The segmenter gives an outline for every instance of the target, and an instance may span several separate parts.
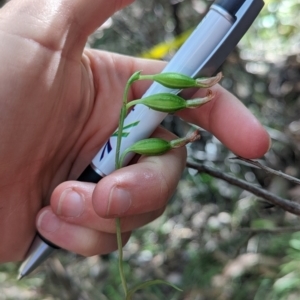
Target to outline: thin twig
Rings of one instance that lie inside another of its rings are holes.
[[[300,206],[298,203],[282,198],[267,191],[261,188],[255,186],[243,180],[241,180],[227,174],[225,174],[218,170],[201,164],[190,161],[187,161],[186,167],[191,168],[203,173],[206,173],[212,176],[223,180],[231,184],[239,187],[250,192],[255,195],[262,198],[275,205],[280,207],[286,211],[296,215],[300,215]]]
[[[294,177],[284,173],[280,171],[275,170],[269,167],[265,166],[261,164],[257,161],[255,161],[240,157],[237,156],[237,157],[230,158],[233,160],[238,160],[242,161],[259,168],[262,169],[268,173],[284,178],[296,184],[300,184],[300,180]]]

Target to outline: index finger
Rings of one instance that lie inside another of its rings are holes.
[[[260,123],[248,109],[234,96],[222,87],[219,84],[211,88],[215,96],[210,102],[196,109],[187,109],[177,113],[180,117],[189,122],[199,126],[207,130],[217,137],[224,145],[237,155],[250,159],[261,157],[267,152],[271,144],[270,138],[267,132]],[[199,90],[194,94],[193,98],[198,97],[203,97],[205,92],[203,90]]]

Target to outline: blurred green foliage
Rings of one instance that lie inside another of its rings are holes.
[[[255,59],[259,60],[263,63],[265,60],[274,62],[283,59],[292,54],[299,54],[299,42],[300,34],[299,30],[300,22],[299,15],[300,3],[296,0],[278,1],[280,0],[268,0],[258,19],[253,25],[249,33],[243,38],[241,45],[246,48],[245,52],[248,50],[253,54],[251,51],[255,50],[256,54],[250,58],[251,60]],[[246,52],[244,57],[247,58]]]

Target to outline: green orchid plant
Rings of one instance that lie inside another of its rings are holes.
[[[119,123],[119,128],[117,133],[117,138],[116,155],[115,159],[116,163],[116,169],[122,168],[125,157],[131,152],[137,154],[149,156],[154,155],[161,155],[172,149],[185,146],[187,144],[195,141],[201,137],[198,130],[187,136],[170,141],[158,138],[150,138],[138,141],[120,153],[122,139],[124,127],[124,120],[130,108],[137,104],[142,104],[154,110],[162,112],[171,113],[184,109],[191,109],[199,107],[213,99],[214,95],[210,89],[205,97],[186,100],[179,96],[169,93],[160,93],[128,102],[128,91],[133,83],[140,80],[152,80],[168,88],[176,89],[197,88],[209,88],[218,83],[222,79],[222,74],[220,73],[213,77],[205,78],[200,78],[194,79],[185,75],[177,73],[163,73],[151,75],[142,75],[139,70],[133,74],[129,79],[126,85],[123,96],[123,103],[120,114]],[[126,300],[130,300],[136,291],[157,284],[166,284],[180,291],[182,290],[167,281],[157,279],[144,282],[137,285],[129,289],[123,271],[123,247],[121,237],[121,228],[120,219],[116,218],[116,226],[118,249],[119,258],[118,259],[119,271]]]

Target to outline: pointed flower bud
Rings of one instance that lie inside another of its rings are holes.
[[[206,96],[202,98],[198,98],[187,100],[186,101],[186,108],[188,108],[192,109],[197,108],[213,99],[214,97],[214,95],[212,91],[210,90],[209,89]]]
[[[173,149],[177,148],[182,147],[199,139],[200,139],[200,134],[199,130],[197,130],[183,138],[180,138],[170,141],[171,148]]]
[[[152,80],[161,84],[166,87],[171,88],[179,89],[197,87],[197,83],[196,80],[188,76],[182,74],[171,72],[167,72],[165,73],[157,74],[153,75],[153,76]]]
[[[149,156],[161,155],[172,149],[182,147],[191,142],[194,142],[201,137],[198,130],[189,135],[183,138],[179,138],[171,141],[167,141],[163,139],[159,138],[150,138],[139,141],[134,144],[125,150],[121,156],[120,161],[122,166],[125,157],[129,152],[133,152],[137,154]]]
[[[149,79],[159,83],[166,87],[176,89],[192,88],[195,87],[202,88],[206,88],[210,87],[214,85],[220,81],[222,77],[222,73],[218,73],[215,77],[204,78],[200,78],[196,79],[190,77],[179,73],[171,72],[165,72],[167,73],[163,73],[152,75],[142,75],[141,74],[140,79]]]
[[[151,95],[150,96],[140,99],[132,101],[127,104],[127,108],[137,104],[142,104],[152,109],[163,112],[172,113],[182,109],[186,108],[186,100],[179,96],[173,94],[167,93],[161,93],[157,94]]]
[[[216,76],[212,77],[204,78],[206,77],[201,78],[197,78],[196,80],[197,84],[197,87],[202,88],[207,88],[211,87],[216,84],[221,80],[223,76],[221,72],[219,72]]]
[[[163,139],[157,138],[149,138],[137,142],[127,149],[126,151],[130,152],[134,152],[141,155],[159,155],[164,153],[170,150],[171,148],[170,142],[167,141]]]
[[[132,106],[138,104],[142,104],[154,110],[162,112],[171,113],[187,108],[195,108],[200,106],[206,103],[212,99],[214,95],[210,90],[207,96],[203,98],[197,98],[189,100],[186,100],[181,97],[180,96],[168,93],[163,93],[151,95],[147,97],[129,102],[126,107],[127,109]]]

